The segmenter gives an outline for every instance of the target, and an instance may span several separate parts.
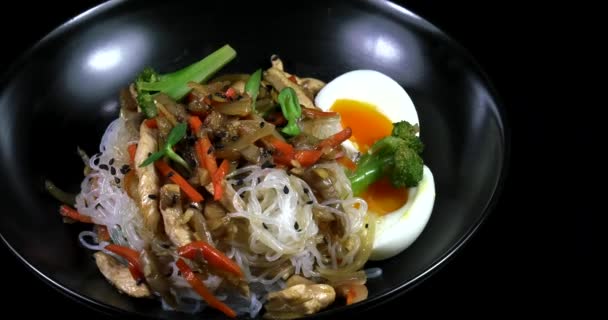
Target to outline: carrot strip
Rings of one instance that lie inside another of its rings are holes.
[[[218,201],[219,200],[221,199],[223,193],[223,189],[222,182],[227,173],[229,169],[229,164],[228,160],[224,159],[220,166],[213,176],[212,177],[213,184],[214,188],[214,200]]]
[[[352,130],[349,126],[341,131],[323,140],[318,144],[317,149],[321,150],[327,147],[331,148],[335,148],[336,147],[346,140],[350,138],[352,134]]]
[[[134,162],[136,152],[137,148],[137,144],[130,144],[127,149],[130,157],[131,164],[135,163]]]
[[[211,143],[206,134],[203,138],[199,139],[201,145],[201,149],[204,160],[205,167],[211,176],[213,177],[213,176],[217,170],[217,162],[214,155],[209,150],[211,147]]]
[[[231,318],[236,318],[236,312],[229,307],[218,299],[209,291],[201,280],[195,275],[193,271],[184,260],[180,258],[177,260],[176,265],[183,276],[194,290],[212,307],[222,312],[226,315]]]
[[[203,196],[194,188],[180,175],[176,171],[169,167],[167,163],[161,160],[162,161],[156,161],[155,165],[162,175],[169,178],[173,183],[177,184],[186,195],[194,202],[200,202],[204,200]]]
[[[188,120],[190,127],[193,133],[195,134],[199,132],[203,124],[198,116],[190,116]]]
[[[294,158],[299,162],[301,166],[306,167],[308,167],[312,165],[317,162],[320,158],[322,154],[322,152],[318,150],[299,150],[295,152]]]
[[[294,149],[292,145],[275,138],[270,142],[275,149],[275,153],[273,155],[275,162],[286,165],[291,165],[291,161],[294,157]]]
[[[80,222],[87,223],[92,223],[92,218],[88,216],[83,215],[71,207],[66,205],[61,205],[60,208],[60,214],[65,217],[67,217]]]
[[[356,170],[357,166],[356,165],[351,159],[346,156],[339,157],[341,158],[336,159],[338,163],[352,171]]]

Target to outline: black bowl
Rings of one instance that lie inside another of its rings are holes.
[[[47,178],[76,192],[82,179],[82,165],[76,153],[76,145],[91,153],[96,153],[102,132],[118,111],[118,89],[128,84],[139,70],[149,65],[163,71],[170,71],[194,61],[227,43],[237,50],[239,56],[222,72],[249,72],[268,65],[269,55],[276,53],[283,57],[289,72],[328,80],[352,69],[375,69],[392,77],[406,89],[417,107],[422,129],[422,139],[426,145],[424,159],[434,173],[437,193],[435,207],[426,229],[411,247],[397,257],[375,264],[383,269],[383,277],[369,281],[370,299],[353,306],[336,308],[321,312],[318,316],[335,316],[337,312],[351,312],[370,307],[395,296],[422,280],[446,261],[475,231],[491,209],[504,177],[508,148],[503,118],[495,92],[480,68],[464,50],[441,31],[423,19],[394,4],[372,1],[338,2],[328,1],[321,5],[304,5],[293,11],[278,3],[227,5],[221,1],[158,2],[154,1],[111,1],[86,12],[56,29],[23,55],[2,79],[0,102],[0,151],[2,162],[0,192],[4,209],[0,217],[2,238],[20,259],[47,282],[72,297],[100,310],[164,318],[197,318],[201,317],[164,312],[157,302],[132,299],[120,294],[103,279],[87,250],[79,246],[76,236],[83,226],[63,224],[57,213],[57,203],[44,192],[43,180]],[[210,310],[205,316],[219,318],[219,313]]]

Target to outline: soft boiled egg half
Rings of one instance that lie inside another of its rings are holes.
[[[382,73],[371,70],[356,70],[344,74],[325,85],[315,98],[315,104],[324,111],[332,111],[340,113],[342,126],[351,128],[353,133],[350,141],[345,142],[344,146],[352,151],[364,153],[378,140],[391,134],[393,123],[404,120],[414,124],[418,123],[422,130],[415,107],[406,91],[395,81]],[[368,213],[378,216],[375,236],[371,260],[380,260],[392,257],[403,251],[413,243],[424,229],[431,215],[435,198],[435,189],[433,176],[430,169],[425,164],[422,179],[417,187],[402,189],[396,188],[385,178],[374,183],[360,196],[368,202]]]

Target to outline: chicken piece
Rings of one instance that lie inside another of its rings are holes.
[[[291,87],[295,91],[300,104],[307,108],[315,108],[315,107],[312,101],[306,94],[302,88],[297,84],[294,83],[285,76],[284,72],[276,68],[272,67],[267,70],[264,74],[264,79],[267,81],[279,92],[286,87]]]
[[[160,215],[158,209],[159,179],[155,170],[154,165],[150,165],[143,167],[138,166],[147,159],[150,153],[156,152],[158,147],[157,140],[157,130],[149,128],[143,122],[140,126],[140,137],[134,159],[135,169],[138,179],[138,194],[139,204],[146,228],[154,234],[158,234],[159,228]]]
[[[94,254],[94,256],[97,266],[106,279],[120,291],[130,296],[139,298],[152,296],[148,287],[145,283],[138,284],[132,276],[127,266],[122,265],[113,257],[103,252],[99,251]]]
[[[195,240],[189,228],[187,222],[182,216],[183,214],[180,190],[179,186],[175,184],[167,184],[160,188],[160,208],[164,223],[165,231],[172,243],[179,247],[187,244]]]
[[[266,312],[263,318],[270,319],[292,319],[306,315],[313,314],[328,306],[335,301],[336,292],[330,285],[322,284],[297,284],[286,289],[268,294],[268,301],[265,305]]]

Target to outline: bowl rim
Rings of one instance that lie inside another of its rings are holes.
[[[420,284],[432,275],[443,268],[470,240],[494,210],[503,192],[507,179],[511,157],[511,129],[508,119],[508,113],[502,98],[488,75],[470,52],[446,32],[419,15],[399,4],[389,1],[381,3],[369,0],[362,0],[378,6],[384,6],[398,16],[408,16],[415,19],[422,27],[440,35],[451,46],[459,52],[461,56],[471,64],[490,93],[494,104],[491,109],[494,115],[501,134],[502,155],[499,174],[490,196],[486,201],[482,211],[474,222],[454,244],[432,262],[429,267],[413,278],[390,289],[356,304],[323,310],[317,313],[300,318],[305,319],[324,317],[330,317],[336,313],[368,310],[382,305],[400,297]],[[0,77],[0,96],[3,95],[6,85],[12,77],[26,62],[31,55],[41,47],[66,31],[90,17],[102,14],[130,0],[110,0],[92,7],[62,23],[37,41],[14,60]],[[126,315],[144,317],[150,317],[137,311],[128,311],[95,299],[71,289],[67,287],[40,271],[18,252],[0,232],[0,238],[4,244],[31,272],[45,283],[63,295],[74,301],[106,315]]]

